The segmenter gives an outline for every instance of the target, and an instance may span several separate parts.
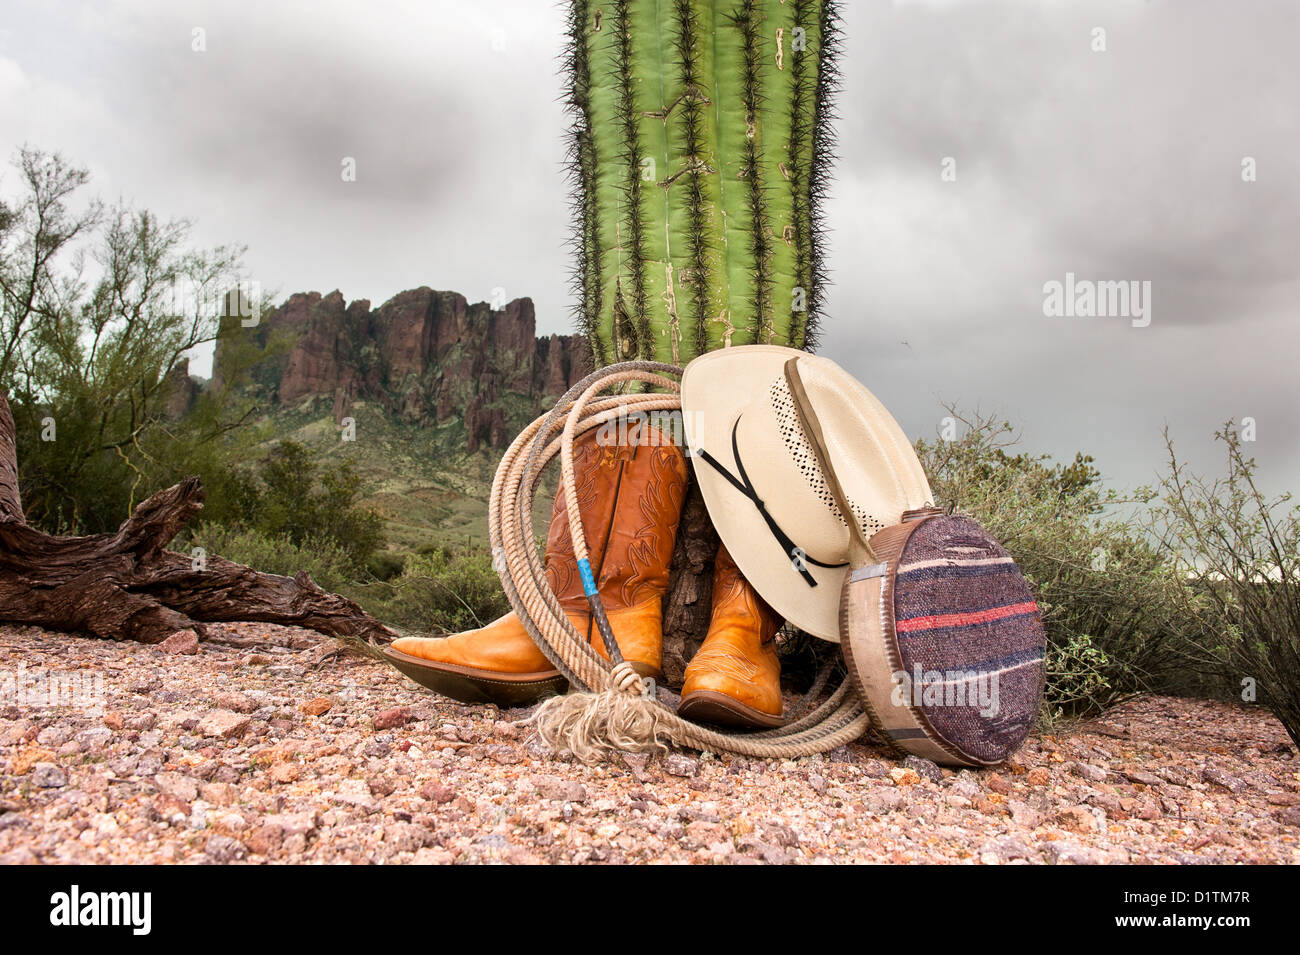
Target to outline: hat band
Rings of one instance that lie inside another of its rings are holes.
[[[829,570],[847,566],[847,561],[834,564],[823,563],[808,555],[786,534],[773,516],[769,513],[745,471],[737,443],[737,431],[741,415],[737,417],[732,430],[732,452],[740,477],[734,475],[705,449],[697,449],[696,454],[721,474],[734,487],[754,504],[773,535],[791,559],[792,564],[810,587],[816,587],[818,582],[805,565],[810,563]]]

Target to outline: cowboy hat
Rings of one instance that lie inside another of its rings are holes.
[[[861,384],[831,360],[779,345],[733,346],[702,355],[686,366],[681,383],[683,423],[697,480],[714,526],[746,579],[773,608],[795,626],[820,638],[838,643],[841,589],[848,566],[850,535],[797,410],[785,364],[796,357],[796,384],[821,424],[823,449],[838,477],[854,516],[867,537],[900,522],[903,512],[931,505],[933,498],[920,462],[905,434],[883,405]]]

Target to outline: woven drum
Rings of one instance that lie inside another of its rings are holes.
[[[906,512],[902,523],[875,533],[870,542],[878,563],[857,568],[846,575],[841,611],[841,641],[851,677],[863,697],[877,729],[899,750],[951,765],[974,766],[998,764],[1018,748],[1027,735],[1037,714],[1044,684],[1045,632],[1029,586],[1009,554],[976,521],[930,509]]]

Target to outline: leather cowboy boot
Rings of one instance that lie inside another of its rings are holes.
[[[686,484],[684,453],[667,436],[643,423],[632,428],[625,444],[601,444],[602,429],[593,429],[574,442],[574,470],[579,509],[588,543],[589,558],[602,602],[623,656],[640,675],[662,680],[662,605]],[[466,702],[489,702],[516,707],[565,690],[567,681],[538,648],[513,611],[479,629],[443,638],[400,638],[384,651],[389,660],[406,675],[441,694]],[[578,571],[562,488],[554,500],[545,554],[546,577],[571,623],[606,658],[603,642],[591,616]]]
[[[780,666],[774,639],[783,621],[763,600],[741,574],[724,545],[720,546],[715,563],[711,622],[705,641],[686,669],[678,715],[697,721],[746,728],[770,728],[782,725],[783,707],[779,684]]]

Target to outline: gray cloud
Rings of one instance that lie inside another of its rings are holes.
[[[1148,481],[1162,462],[1159,431],[1166,424],[1198,468],[1220,465],[1208,435],[1226,419],[1253,416],[1261,423],[1257,456],[1272,486],[1295,486],[1300,457],[1292,358],[1296,350],[1295,293],[1299,290],[1300,188],[1286,169],[1300,144],[1300,123],[1287,105],[1300,85],[1300,68],[1289,50],[1300,36],[1300,13],[1282,4],[1177,3],[1058,5],[854,4],[848,14],[840,172],[831,212],[833,290],[825,344],[882,396],[912,433],[931,432],[941,415],[937,397],[998,409],[1024,425],[1027,445],[1063,456],[1087,449],[1113,478],[1128,485]],[[1153,324],[1142,330],[1113,319],[1088,321],[1043,318],[1042,286],[1069,271],[1081,278],[1152,281]],[[947,155],[957,159],[957,182],[940,182],[939,163]],[[1241,182],[1242,157],[1256,157],[1259,181]],[[1091,30],[1106,28],[1107,52],[1091,52]]]
[[[1024,426],[1026,447],[1065,456],[1087,449],[1121,485],[1148,482],[1162,462],[1159,432],[1165,422],[1198,468],[1220,465],[1208,435],[1227,417],[1259,420],[1258,458],[1271,487],[1300,485],[1296,303],[1300,285],[1300,186],[1297,181],[1300,8],[1281,2],[1016,3],[846,2],[838,175],[829,204],[831,288],[823,349],[868,383],[914,435],[935,430],[944,398],[999,411]],[[533,0],[411,3],[286,2],[44,3],[5,0],[0,45],[0,146],[7,155],[22,141],[59,150],[92,168],[95,190],[196,222],[196,241],[246,243],[253,277],[283,292],[340,287],[348,297],[380,299],[424,283],[487,299],[495,285],[536,300],[541,331],[570,331],[568,208],[562,172],[561,4]],[[1081,278],[1151,281],[1153,324],[1136,330],[1120,319],[1049,319],[1042,316],[1043,284],[1069,271]],[[947,155],[957,160],[957,182],[941,182],[939,163]],[[358,182],[340,181],[343,156],[357,158]],[[1241,182],[1243,156],[1257,159],[1258,182]],[[190,50],[193,28],[206,29],[207,53]],[[1106,29],[1107,52],[1089,49],[1094,27]]]

